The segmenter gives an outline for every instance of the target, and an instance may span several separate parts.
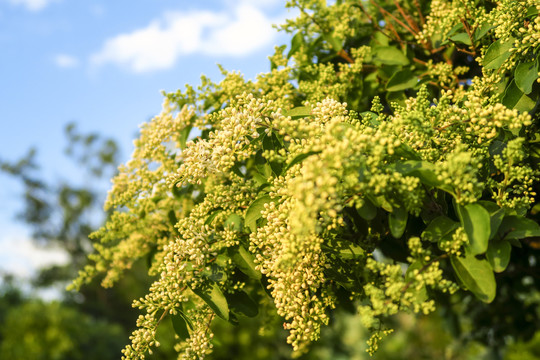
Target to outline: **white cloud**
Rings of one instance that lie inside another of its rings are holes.
[[[281,20],[267,17],[263,11],[252,3],[240,2],[224,11],[214,12],[200,10],[188,12],[170,12],[153,21],[147,27],[128,33],[119,35],[107,40],[99,51],[91,56],[91,63],[98,66],[110,63],[125,67],[135,72],[144,72],[171,68],[182,55],[198,54],[216,56],[245,56],[269,45],[276,37],[276,30],[272,28],[272,24]]]
[[[25,6],[27,10],[34,11],[39,11],[43,9],[51,3],[56,1],[58,0],[9,0],[10,3],[14,5],[20,5]]]
[[[21,278],[28,278],[32,276],[37,269],[50,265],[57,264],[64,264],[69,261],[69,257],[66,252],[59,248],[45,248],[36,246],[29,238],[19,235],[9,234],[2,238],[0,242],[2,250],[0,257],[0,270],[11,273]]]
[[[53,58],[54,62],[58,67],[65,68],[73,68],[78,66],[79,64],[79,60],[75,57],[70,55],[64,54],[58,54]]]

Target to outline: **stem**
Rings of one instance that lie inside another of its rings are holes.
[[[420,30],[418,26],[412,17],[407,13],[405,11],[399,4],[399,2],[398,0],[394,0],[393,2],[404,19],[411,28],[418,33],[420,32]]]
[[[471,42],[472,52],[474,55],[475,58],[476,56],[476,49],[474,45],[474,40],[468,24],[465,20],[466,19],[461,19],[461,23],[462,23],[464,27]]]
[[[400,20],[398,19],[392,14],[383,8],[373,0],[370,0],[371,3],[378,7],[382,14],[386,14],[385,13],[390,16],[393,20],[399,24],[413,35],[417,35],[417,33],[407,25]]]

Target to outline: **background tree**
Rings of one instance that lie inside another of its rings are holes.
[[[45,180],[36,159],[37,151],[31,149],[26,156],[17,161],[0,160],[1,170],[20,181],[23,188],[23,208],[16,217],[31,230],[31,238],[39,247],[55,246],[68,254],[69,260],[64,264],[41,268],[31,281],[30,291],[26,285],[24,292],[18,280],[9,274],[4,274],[0,294],[0,320],[5,325],[0,336],[0,351],[2,358],[17,359],[117,359],[134,325],[137,313],[130,307],[133,296],[141,296],[150,282],[146,274],[146,263],[137,264],[130,275],[126,277],[113,289],[105,289],[95,282],[79,293],[67,292],[63,290],[67,283],[76,276],[78,271],[86,262],[86,258],[92,251],[92,242],[88,237],[91,231],[100,225],[106,215],[101,211],[104,194],[104,181],[116,172],[119,150],[114,140],[95,133],[82,134],[72,122],[67,125],[65,133],[68,144],[65,152],[75,163],[86,181],[79,185],[80,179],[63,179],[58,182]],[[34,291],[51,288],[60,293],[60,300],[45,303]],[[170,351],[159,351],[156,358],[170,358]]]

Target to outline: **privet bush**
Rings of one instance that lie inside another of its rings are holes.
[[[290,45],[278,47],[271,60],[271,71],[247,82],[239,73],[223,71],[224,79],[216,84],[203,76],[201,86],[165,95],[162,112],[142,128],[131,160],[119,169],[105,206],[113,212],[103,228],[94,233],[96,253],[74,284],[75,289],[99,275],[104,286],[112,286],[137,259],[145,257],[152,263],[149,272],[156,279],[145,297],[133,303],[144,312],[123,354],[126,359],[142,359],[157,345],[156,330],[165,318],[171,317],[179,340],[177,347],[181,358],[200,359],[212,352],[212,321],[217,316],[235,324],[243,316],[280,316],[294,352],[301,355],[316,340],[335,308],[354,305],[365,326],[370,329],[369,352],[376,351],[380,339],[391,332],[384,320],[399,312],[425,313],[460,302],[475,323],[474,336],[487,342],[516,337],[531,337],[538,322],[538,296],[537,267],[540,230],[535,197],[539,187],[540,135],[538,129],[540,21],[538,0],[352,1],[296,0],[286,6],[299,8],[299,17],[280,26],[293,37]]]

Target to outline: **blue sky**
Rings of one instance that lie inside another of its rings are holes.
[[[200,0],[196,1],[170,0],[139,1],[113,0],[0,0],[0,76],[2,88],[0,99],[0,159],[13,160],[22,157],[32,146],[38,150],[38,160],[47,181],[81,180],[81,174],[65,158],[63,151],[66,145],[63,129],[68,122],[75,121],[82,132],[96,132],[115,138],[121,146],[122,160],[127,160],[132,150],[132,141],[139,125],[158,113],[162,102],[161,90],[172,91],[183,87],[185,83],[198,84],[201,73],[220,80],[217,62],[229,70],[238,70],[248,78],[269,70],[268,55],[272,54],[274,45],[286,43],[289,35],[279,33],[270,26],[292,16],[284,7],[285,0]],[[13,271],[22,276],[28,276],[36,266],[64,259],[61,253],[36,249],[28,240],[28,235],[22,226],[14,221],[14,213],[21,209],[20,186],[0,173],[0,270]]]

